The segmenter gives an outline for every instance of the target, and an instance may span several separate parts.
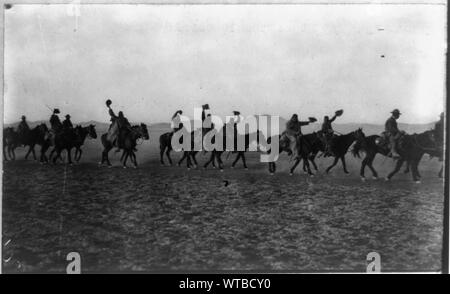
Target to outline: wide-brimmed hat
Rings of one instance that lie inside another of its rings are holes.
[[[68,118],[72,117],[68,114],[64,117]]]
[[[209,109],[209,104],[206,104],[202,105],[202,108],[205,109]]]
[[[238,111],[233,111],[233,114],[236,116],[240,115],[240,112]]]
[[[397,114],[401,115],[401,113],[398,109],[394,109],[391,113],[393,114]]]
[[[53,111],[54,114],[59,114],[60,112],[61,111],[57,108],[56,107]]]

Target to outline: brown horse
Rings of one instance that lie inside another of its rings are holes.
[[[121,159],[124,168],[127,168],[126,164],[129,157],[133,163],[135,168],[137,168],[137,162],[135,153],[137,150],[136,148],[138,139],[149,140],[149,135],[148,130],[146,124],[141,123],[140,125],[136,125],[127,130],[123,134],[123,146],[119,149],[123,150],[123,153]],[[104,146],[104,150],[102,152],[102,161],[99,163],[104,165],[105,161],[110,168],[112,166],[109,160],[108,154],[111,149],[115,147],[114,144],[107,139],[107,132],[101,136],[102,145]]]
[[[398,149],[400,156],[397,160],[395,168],[386,178],[386,180],[390,180],[400,169],[405,161],[411,168],[413,181],[420,182],[420,175],[418,169],[418,164],[425,153],[435,150],[436,145],[433,139],[433,131],[431,130],[419,134],[405,135],[404,136],[399,144]],[[360,152],[363,150],[366,154],[362,162],[360,173],[361,179],[365,180],[364,172],[366,165],[370,168],[375,179],[378,175],[372,164],[377,153],[388,156],[390,150],[385,146],[381,146],[377,143],[380,138],[378,135],[374,135],[358,140],[352,151],[353,155],[359,157]]]

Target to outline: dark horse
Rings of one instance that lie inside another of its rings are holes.
[[[146,124],[140,123],[142,124],[133,126],[124,133],[123,138],[123,144],[122,148],[123,152],[121,159],[124,168],[127,168],[126,163],[129,157],[133,163],[135,168],[137,167],[137,162],[135,153],[138,139],[149,140],[149,135],[148,130]],[[101,136],[101,140],[104,147],[102,154],[102,161],[99,163],[102,164],[106,162],[109,167],[111,166],[109,159],[108,154],[111,149],[115,147],[112,142],[107,140],[107,132]]]
[[[65,129],[60,131],[55,134],[54,142],[50,142],[50,140],[47,140],[47,143],[43,150],[46,150],[53,145],[53,150],[51,151],[48,159],[52,161],[54,165],[58,159],[62,159],[61,154],[63,150],[67,150],[67,155],[68,163],[72,166],[72,161],[71,150],[74,148],[77,141],[77,134],[75,129],[71,128],[72,129]],[[53,158],[53,153],[57,153]]]
[[[433,157],[437,157],[439,161],[439,162],[443,162],[444,156],[444,148],[442,140],[437,142],[436,141],[435,134],[434,136],[435,146],[431,148],[424,148],[425,154],[429,154],[431,160]],[[443,178],[443,172],[444,166],[445,165],[441,164],[441,167],[438,173],[438,178]],[[410,171],[411,163],[410,165],[409,161],[404,172],[405,173],[411,172]],[[419,172],[418,171],[417,175],[419,178],[421,177]]]
[[[304,168],[309,175],[312,176],[314,175],[310,168],[308,155],[309,156],[313,150],[313,146],[315,146],[318,140],[319,140],[316,133],[310,133],[312,134],[303,135],[296,140],[298,154],[293,154],[295,157],[295,161],[294,165],[290,168],[290,175],[293,175],[294,170],[302,159],[304,163]],[[285,152],[292,155],[292,151],[287,143],[283,144],[282,138],[285,134],[281,134],[281,135],[269,137],[266,143],[270,144],[274,140],[278,140],[279,144],[279,154]],[[276,170],[276,162],[269,162],[269,172],[272,176]],[[271,153],[272,151],[270,148],[267,153]],[[318,168],[315,166],[316,170]]]
[[[81,159],[82,153],[83,152],[81,148],[84,144],[86,138],[88,137],[93,139],[97,139],[97,134],[95,129],[95,125],[91,124],[90,125],[85,127],[77,126],[76,126],[75,130],[77,134],[75,145],[76,150],[75,151],[74,157],[77,162]]]
[[[94,125],[90,124],[91,125],[84,127],[79,126],[81,125],[77,125],[73,130],[74,134],[73,138],[73,142],[71,142],[72,148],[75,148],[75,151],[74,158],[77,163],[81,159],[82,151],[81,146],[83,146],[86,138],[89,137],[93,139],[97,139],[97,134]],[[54,152],[56,151],[56,147],[50,152],[49,159],[51,160]],[[62,160],[61,156],[60,155],[55,158],[58,158]]]
[[[15,160],[15,156],[14,149],[18,147],[19,146],[19,142],[18,133],[14,131],[15,130],[11,127],[6,127],[8,128],[3,129],[3,155],[4,161],[13,160]],[[8,160],[7,156],[8,154],[9,158]]]
[[[411,167],[413,180],[417,182],[419,181],[420,177],[418,170],[418,165],[423,155],[428,151],[434,150],[435,146],[433,138],[433,131],[431,130],[418,134],[408,135],[404,135],[398,147],[398,151],[401,157],[397,161],[395,169],[386,177],[386,180],[390,180],[400,169],[405,161]],[[360,151],[364,151],[366,154],[362,162],[360,173],[361,179],[365,180],[364,170],[367,165],[370,168],[374,177],[377,179],[378,175],[372,164],[377,153],[388,156],[390,150],[385,146],[381,146],[377,143],[381,137],[377,135],[373,135],[357,141],[352,151],[355,156],[359,157]]]
[[[245,153],[249,150],[250,144],[255,143],[259,146],[260,140],[264,140],[264,134],[258,130],[254,133],[250,133],[242,134],[237,133],[236,136],[233,136],[233,143],[231,153],[237,153],[236,157],[232,163],[231,167],[234,168],[239,160],[240,158],[245,169],[248,169],[246,162]],[[223,170],[223,162],[221,156],[226,150],[228,137],[226,135],[226,130],[224,127],[221,132],[217,135],[222,135],[222,146],[220,146],[219,150],[212,150],[211,153],[210,159],[205,163],[204,168],[207,168],[208,165],[211,164],[215,167],[215,161],[217,161],[218,166],[220,170]],[[242,144],[242,146],[238,145]]]
[[[164,155],[165,153],[171,166],[173,163],[171,158],[170,153],[173,149],[172,142],[174,132],[166,132],[160,136],[159,140],[160,146],[160,161],[161,165],[165,165],[164,160]],[[195,157],[198,152],[194,150],[194,143],[195,137],[196,132],[200,132],[200,130],[196,130],[189,133],[191,137],[191,150],[183,150],[183,155],[179,161],[178,161],[177,165],[180,166],[184,159],[187,159],[187,167],[189,168],[192,166],[196,167],[198,165]],[[180,143],[181,144],[184,142],[181,136]],[[179,131],[185,131],[184,129]],[[193,160],[194,164],[191,164]]]
[[[345,156],[350,146],[356,141],[365,138],[365,135],[360,127],[358,129],[350,133],[344,135],[340,135],[332,138],[331,153],[334,158],[334,162],[326,169],[326,174],[337,164],[340,158],[342,163],[344,172],[349,175],[349,173],[346,167]]]
[[[34,160],[37,160],[34,147],[37,145],[41,145],[41,162],[45,157],[45,144],[48,132],[47,125],[43,123],[30,130],[29,130],[22,134],[20,134],[11,128],[7,128],[4,132],[4,144],[6,143],[8,151],[8,155],[10,156],[12,160],[15,160],[15,149],[20,146],[29,147],[25,157],[27,160],[30,153],[33,155]]]
[[[302,159],[304,164],[304,169],[310,176],[314,175],[310,168],[309,161],[311,161],[316,171],[317,171],[317,166],[314,160],[316,153],[321,150],[322,142],[317,133],[311,133],[309,134],[303,135],[298,139],[297,144],[298,155],[296,156],[294,164],[290,170],[290,175],[293,175],[296,167],[297,167]]]

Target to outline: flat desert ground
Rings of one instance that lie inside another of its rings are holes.
[[[340,271],[365,272],[367,265],[366,257],[369,252],[378,252],[381,257],[381,271],[439,271],[441,267],[444,182],[436,176],[441,164],[435,159],[423,158],[420,166],[422,184],[413,183],[410,176],[399,172],[390,182],[370,179],[371,173],[366,170],[368,181],[362,182],[359,177],[360,159],[355,159],[350,153],[346,156],[350,175],[345,175],[340,164],[327,175],[323,172],[333,159],[323,157],[317,160],[320,171],[311,179],[298,168],[294,176],[289,176],[290,159],[286,154],[280,157],[276,174],[272,176],[268,173],[267,164],[259,162],[259,153],[247,153],[248,170],[243,169],[241,163],[234,169],[230,168],[233,153],[225,163],[225,170],[221,172],[212,168],[188,170],[185,166],[160,166],[158,136],[166,130],[150,127],[150,139],[137,147],[138,168],[122,169],[118,154],[111,154],[113,168],[98,166],[102,148],[99,139],[87,141],[81,163],[71,166],[61,163],[54,165],[42,165],[32,160],[23,160],[23,148],[19,148],[16,162],[3,162],[3,271],[7,273],[26,272],[65,272],[67,264],[66,255],[70,252],[80,252],[82,272],[185,271],[325,271]],[[383,178],[395,165],[392,159],[378,156],[374,166]],[[209,157],[199,154],[200,165]],[[172,153],[175,162],[182,155]]]

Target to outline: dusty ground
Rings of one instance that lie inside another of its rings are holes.
[[[257,154],[248,155],[249,170],[243,170],[240,164],[235,170],[229,168],[231,157],[227,162],[226,170],[222,172],[213,169],[188,171],[185,167],[160,167],[156,139],[160,133],[153,131],[151,141],[139,146],[138,159],[140,165],[138,169],[121,169],[117,156],[112,156],[114,168],[98,167],[101,147],[98,142],[89,141],[80,165],[70,166],[63,164],[48,166],[23,160],[23,153],[18,154],[19,161],[4,163],[3,182],[3,244],[4,258],[9,261],[3,263],[3,272],[65,271],[67,253],[73,251],[81,253],[83,272],[94,271],[253,270],[314,271],[366,271],[366,254],[372,251],[380,252],[383,271],[440,271],[443,212],[443,181],[435,177],[440,167],[438,161],[425,158],[420,166],[423,177],[422,184],[413,184],[409,175],[399,174],[390,182],[369,180],[363,184],[358,178],[359,161],[348,156],[350,175],[344,175],[340,165],[329,175],[322,174],[331,159],[319,159],[319,174],[311,179],[298,170],[292,178],[288,174],[289,158],[282,156],[276,176],[269,176],[266,165],[259,163]],[[395,165],[391,160],[380,157],[375,163],[380,175],[386,175]],[[203,163],[207,157],[198,156]],[[175,160],[181,155],[173,154]]]

